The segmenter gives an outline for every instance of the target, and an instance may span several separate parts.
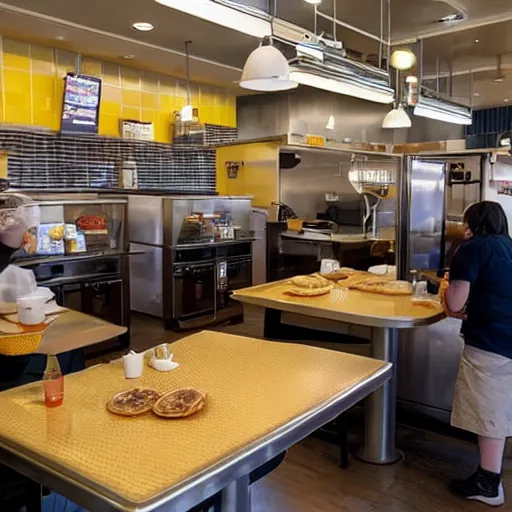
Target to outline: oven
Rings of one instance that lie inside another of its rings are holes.
[[[250,286],[252,280],[251,245],[250,241],[230,244],[213,244],[208,246],[190,247],[178,247],[171,249],[171,256],[172,270],[168,274],[172,281],[170,286],[164,286],[164,294],[168,293],[166,301],[164,297],[164,311],[171,313],[172,317],[166,316],[165,323],[167,329],[176,329],[199,328],[214,322],[221,322],[235,317],[239,318],[242,314],[241,305],[230,299],[231,291]]]
[[[215,313],[217,295],[217,274],[215,252],[210,248],[196,248],[179,250],[175,252],[172,276],[173,302],[173,318],[179,322],[185,322],[194,318],[207,315],[214,317]]]
[[[252,260],[250,256],[246,258],[235,258],[227,262],[227,287],[228,291],[233,291],[245,288],[250,287],[252,283]]]

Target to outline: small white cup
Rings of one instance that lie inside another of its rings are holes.
[[[143,375],[144,361],[144,353],[135,354],[137,353],[131,353],[123,356],[123,363],[125,378],[128,379],[134,379],[139,378]]]
[[[42,324],[45,320],[46,317],[45,312],[45,306],[46,298],[39,296],[28,296],[19,298],[16,302],[19,322],[24,325],[30,326]]]

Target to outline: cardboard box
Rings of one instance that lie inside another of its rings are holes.
[[[459,140],[439,141],[418,143],[398,144],[394,145],[393,150],[394,153],[414,154],[425,152],[439,152],[462,151],[466,151],[466,142],[463,138]]]

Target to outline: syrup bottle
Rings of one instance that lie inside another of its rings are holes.
[[[51,408],[59,407],[63,403],[64,395],[64,380],[57,357],[50,354],[47,359],[47,363],[43,378],[43,384],[45,399],[45,403],[46,407]]]

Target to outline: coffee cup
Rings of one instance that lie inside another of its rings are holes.
[[[134,379],[139,378],[143,375],[144,361],[144,353],[139,353],[131,352],[123,357],[123,366],[124,370],[125,378],[130,379]]]
[[[17,299],[16,303],[19,322],[24,325],[31,326],[42,324],[45,320],[46,317],[45,312],[45,308],[46,298],[42,296],[28,296]]]

